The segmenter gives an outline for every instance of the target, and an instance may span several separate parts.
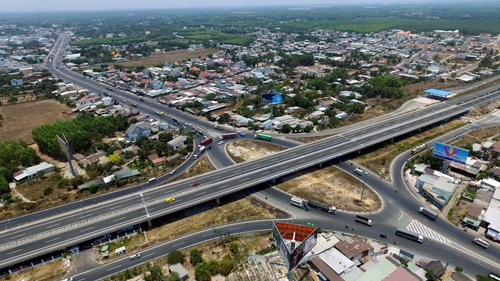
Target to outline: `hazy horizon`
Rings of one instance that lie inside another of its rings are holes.
[[[270,6],[308,6],[312,7],[321,5],[326,6],[384,5],[423,5],[436,4],[436,1],[428,0],[366,0],[353,1],[348,3],[344,0],[313,0],[309,1],[299,0],[242,0],[238,1],[230,0],[186,0],[182,1],[164,0],[143,0],[139,1],[135,0],[122,0],[118,2],[102,0],[87,0],[79,2],[75,2],[66,0],[19,0],[17,1],[9,1],[3,3],[0,13],[51,12],[74,11],[133,10],[161,9],[204,8],[210,7],[217,8],[252,8]],[[450,4],[470,4],[470,1],[460,0],[441,0],[437,5]],[[475,1],[475,5],[482,4],[500,4],[500,1]]]

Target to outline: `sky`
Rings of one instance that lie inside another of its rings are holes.
[[[145,9],[158,8],[162,9],[177,8],[208,7],[245,7],[268,6],[272,5],[277,6],[304,6],[325,5],[329,6],[340,5],[345,5],[345,3],[360,4],[389,4],[432,3],[437,3],[431,0],[327,0],[118,0],[120,1],[112,0],[0,0],[0,13],[31,12],[70,11],[111,10],[124,10]],[[469,1],[461,0],[440,0],[439,3],[466,3]],[[495,2],[499,0],[491,0],[491,2]]]

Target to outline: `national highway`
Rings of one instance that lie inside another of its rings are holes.
[[[151,218],[158,217],[255,185],[310,166],[317,165],[368,146],[464,113],[471,107],[482,103],[494,101],[500,94],[494,90],[481,91],[477,93],[416,112],[405,114],[376,124],[368,128],[354,128],[350,132],[311,143],[260,159],[236,165],[196,177],[149,190],[145,188],[144,197]],[[33,224],[18,226],[1,233],[0,242],[0,255],[6,257],[0,262],[0,267],[5,267],[27,258],[75,244],[86,239],[147,220],[141,196],[133,194],[112,202],[105,202],[86,207],[87,210],[77,210]],[[175,196],[177,200],[167,205],[164,197]],[[200,186],[191,189],[191,182],[201,182]]]

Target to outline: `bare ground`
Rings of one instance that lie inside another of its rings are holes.
[[[308,169],[282,178],[275,188],[277,188],[306,199],[314,199],[334,206],[345,211],[367,212],[377,210],[381,208],[382,204],[381,200],[375,192],[369,188],[365,188],[363,199],[363,205],[358,205],[363,187],[363,183],[335,167],[326,167],[321,169]],[[227,146],[228,154],[237,162],[259,158],[284,149],[273,144],[253,141],[232,141]]]
[[[3,120],[0,120],[0,142],[11,140],[15,140],[22,139],[29,144],[34,143],[31,134],[33,128],[62,119],[70,119],[74,116],[64,114],[70,109],[64,104],[62,104],[54,100],[40,100],[42,101],[37,101],[4,106],[0,106],[0,112],[3,116]]]
[[[178,62],[186,60],[189,58],[196,58],[201,56],[205,56],[209,54],[214,54],[218,52],[216,49],[200,49],[193,52],[186,50],[170,51],[158,54],[153,54],[149,57],[129,61],[121,62],[118,64],[128,67],[135,67],[139,66],[150,67],[161,64],[162,66],[166,62]]]

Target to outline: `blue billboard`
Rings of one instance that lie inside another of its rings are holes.
[[[262,102],[265,103],[278,104],[282,104],[283,102],[283,97],[281,93],[272,89],[269,90],[262,94]]]
[[[456,162],[463,164],[465,164],[467,158],[469,153],[469,150],[464,149],[448,145],[441,143],[435,143],[434,149],[433,152],[433,156],[436,157],[446,160],[448,160]]]

